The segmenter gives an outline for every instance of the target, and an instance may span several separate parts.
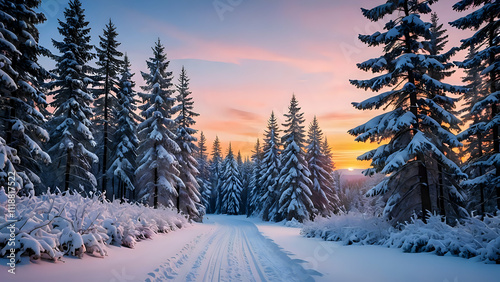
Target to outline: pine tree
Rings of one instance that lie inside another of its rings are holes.
[[[330,208],[334,213],[338,213],[340,210],[340,200],[337,194],[338,186],[340,184],[335,177],[336,175],[334,171],[335,167],[333,160],[333,155],[326,136],[325,136],[324,140],[321,144],[321,153],[323,156],[323,168],[329,176],[326,179],[327,187],[331,187],[333,189],[327,189],[325,192],[330,204]]]
[[[189,79],[183,66],[179,79],[179,84],[175,85],[178,93],[177,98],[179,105],[173,110],[179,113],[175,121],[177,125],[176,141],[181,151],[176,155],[179,163],[180,177],[184,185],[178,186],[177,206],[177,210],[187,215],[192,219],[197,219],[200,215],[198,210],[201,196],[199,191],[200,187],[197,180],[199,172],[197,168],[198,164],[195,158],[195,154],[198,149],[195,144],[197,140],[194,136],[198,131],[191,127],[196,123],[194,118],[200,115],[192,110],[194,102],[189,89]]]
[[[475,150],[465,168],[469,173],[470,179],[462,183],[467,187],[477,188],[484,199],[481,203],[496,198],[496,209],[500,209],[500,118],[498,89],[500,89],[499,82],[498,55],[499,51],[498,29],[500,10],[500,4],[496,1],[479,0],[475,1],[459,1],[453,6],[454,10],[461,12],[471,9],[475,11],[449,24],[459,29],[471,29],[475,31],[472,37],[462,40],[461,49],[472,48],[473,50],[463,62],[454,62],[457,66],[469,71],[469,75],[479,72],[479,77],[471,77],[477,85],[468,85],[474,87],[465,97],[467,103],[468,115],[473,122],[465,131],[460,134],[460,140],[469,140],[469,150]],[[489,208],[481,205],[482,213],[486,210],[495,211],[495,207]]]
[[[241,197],[240,210],[240,214],[245,214],[245,216],[248,212],[250,200],[250,195],[252,178],[253,170],[253,164],[248,157],[246,157],[239,169],[241,174],[242,188]]]
[[[457,184],[456,188],[449,184],[453,183],[453,179],[447,179],[448,173],[440,163],[430,159],[426,165],[429,176],[429,185],[435,187],[437,208],[442,216],[446,216],[446,210],[453,209],[453,205],[447,208],[448,203],[461,201],[458,199],[454,199],[450,202],[450,197],[454,197],[445,191],[460,189]],[[431,19],[430,38],[428,46],[425,48],[429,55],[434,56],[441,55],[448,41],[447,29],[443,29],[443,24],[439,24],[439,19],[436,13],[431,13]],[[439,82],[450,76],[456,71],[448,69],[453,65],[450,63],[444,63],[444,69],[437,65],[428,65],[427,70],[428,76]],[[446,157],[455,162],[458,162],[457,154],[447,146],[443,146],[440,142],[436,140],[436,145],[440,151],[442,151]],[[446,93],[442,89],[431,84],[429,84],[427,89],[429,97],[434,100],[438,96],[446,97]],[[455,103],[457,100],[452,99],[453,103],[447,103],[444,101],[437,101],[443,109],[454,115],[459,114],[455,109]],[[458,126],[454,126],[448,127],[446,121],[440,119],[439,116],[434,116],[435,121],[448,130],[459,130]]]
[[[116,28],[110,19],[103,32],[103,36],[99,36],[100,42],[100,48],[96,47],[98,60],[96,63],[98,67],[97,72],[98,76],[96,80],[102,88],[95,89],[94,94],[95,99],[94,103],[95,113],[95,125],[96,131],[102,133],[98,140],[98,154],[100,158],[100,169],[101,187],[102,192],[106,192],[108,183],[107,171],[109,168],[109,164],[108,160],[110,149],[113,145],[111,141],[111,137],[116,127],[117,118],[115,115],[117,107],[117,97],[116,97],[118,82],[118,73],[120,72],[123,62],[120,58],[124,55],[116,49],[121,45],[116,39],[118,35]]]
[[[159,39],[153,48],[153,57],[146,62],[150,73],[140,72],[147,84],[142,89],[149,93],[138,93],[145,103],[138,107],[142,110],[141,115],[145,120],[138,127],[138,134],[140,142],[138,150],[139,156],[139,166],[136,171],[137,182],[136,187],[142,187],[138,197],[147,203],[152,203],[155,209],[161,204],[167,207],[174,207],[178,193],[176,187],[183,187],[183,181],[179,177],[179,165],[175,156],[181,150],[175,141],[176,137],[175,133],[176,127],[172,117],[175,100],[172,89],[172,73],[167,71],[169,62]]]
[[[278,180],[280,173],[281,164],[280,160],[281,148],[281,144],[279,135],[280,129],[276,118],[273,111],[268,121],[267,128],[264,135],[264,142],[261,165],[261,175],[259,180],[259,184],[261,188],[259,195],[262,203],[262,219],[266,221],[272,220],[279,221],[280,217],[278,212],[279,206],[280,189],[278,184]]]
[[[91,170],[92,162],[97,163],[99,158],[92,152],[96,144],[91,130],[92,124],[91,119],[93,112],[91,105],[94,100],[88,87],[93,81],[90,76],[94,73],[94,69],[87,64],[96,56],[91,52],[94,47],[90,43],[90,34],[89,22],[85,20],[84,10],[79,0],[72,0],[64,11],[65,21],[59,20],[59,32],[63,37],[62,41],[53,40],[54,47],[59,50],[61,56],[54,56],[56,63],[56,68],[53,72],[57,74],[57,78],[49,84],[53,98],[51,105],[55,110],[49,128],[51,128],[50,136],[51,140],[49,151],[54,162],[50,170],[52,174],[51,181],[54,186],[63,186],[65,191],[72,190],[80,190],[93,191],[97,186],[97,181]]]
[[[378,91],[385,87],[393,88],[359,103],[353,103],[354,107],[361,110],[366,110],[392,107],[392,109],[349,131],[360,142],[370,141],[375,142],[387,141],[389,142],[357,158],[372,161],[372,167],[364,173],[370,175],[381,173],[389,176],[366,194],[374,196],[392,190],[385,209],[385,214],[395,221],[407,220],[412,214],[416,206],[420,205],[419,215],[424,219],[428,211],[435,212],[438,206],[431,200],[437,198],[435,189],[431,189],[427,163],[437,161],[457,182],[459,177],[465,177],[458,166],[439,149],[443,147],[454,148],[462,145],[449,130],[458,128],[459,121],[448,109],[453,108],[456,100],[430,90],[440,89],[445,93],[460,93],[466,89],[440,82],[426,73],[429,68],[437,69],[441,71],[448,70],[452,65],[447,62],[455,49],[440,55],[431,55],[424,51],[430,46],[432,24],[421,20],[419,13],[426,14],[430,12],[430,2],[406,1],[389,1],[370,10],[362,9],[363,15],[371,21],[378,21],[388,15],[394,14],[398,17],[384,25],[385,31],[358,37],[362,42],[370,46],[383,46],[385,54],[357,65],[361,70],[384,74],[365,80],[351,80],[352,84],[359,88]],[[447,192],[458,198],[463,197],[456,189]]]
[[[217,135],[213,143],[211,156],[212,156],[210,163],[210,169],[212,190],[211,203],[211,213],[220,213],[220,206],[222,199],[222,194],[220,193],[221,187],[221,183],[220,179],[222,176],[223,171],[222,170],[222,161],[223,159],[221,145]]]
[[[279,177],[280,194],[278,215],[280,217],[274,220],[286,219],[288,221],[294,219],[300,222],[309,219],[314,207],[311,198],[312,194],[309,188],[312,184],[307,164],[303,145],[305,136],[303,113],[299,113],[301,109],[298,105],[295,95],[292,96],[288,114],[285,114],[286,122],[282,125],[286,128],[282,140],[284,147],[281,158],[282,166]]]
[[[223,173],[222,177],[223,181],[221,188],[222,197],[221,206],[221,213],[226,213],[230,215],[235,215],[239,214],[240,203],[241,199],[241,193],[242,189],[241,176],[238,167],[237,161],[234,157],[230,142],[228,152],[224,160]]]
[[[141,117],[136,114],[138,100],[136,98],[137,94],[133,89],[136,83],[131,79],[134,75],[131,71],[131,65],[127,56],[125,55],[121,72],[121,77],[118,84],[117,99],[117,109],[116,114],[117,125],[113,137],[113,145],[112,154],[110,160],[111,164],[107,173],[115,183],[114,178],[116,178],[117,194],[118,198],[125,199],[135,199],[135,174],[138,142],[137,133],[137,126],[139,121],[142,121]]]
[[[322,143],[323,137],[323,133],[315,116],[311,124],[310,123],[308,134],[306,159],[308,166],[308,168],[311,174],[310,178],[312,182],[311,190],[312,194],[311,199],[314,205],[314,217],[319,215],[325,217],[330,215],[335,211],[333,207],[335,207],[337,203],[331,203],[330,200],[332,196],[328,197],[328,195],[334,194],[334,186],[333,175],[329,172],[328,167],[331,163],[331,159],[323,153],[324,149],[324,145]]]
[[[0,141],[0,186],[12,186],[20,195],[34,195],[35,185],[40,188],[41,184],[40,175],[41,163],[49,164],[51,160],[48,154],[41,148],[41,144],[49,139],[48,133],[42,128],[46,119],[40,110],[47,106],[46,99],[40,88],[41,82],[48,77],[48,72],[38,64],[38,57],[44,49],[38,45],[39,35],[36,25],[45,22],[45,15],[34,11],[42,2],[38,0],[28,1],[7,1],[1,0],[0,5],[0,59],[0,130],[2,137]],[[14,185],[6,185],[11,181],[7,178],[13,175],[15,179]]]
[[[204,206],[206,211],[210,211],[211,192],[210,169],[207,153],[206,138],[202,130],[198,143],[198,153],[197,158],[199,175],[198,176],[198,183],[200,187],[201,200],[201,204]]]
[[[249,190],[247,216],[259,214],[262,208],[261,197],[261,189],[260,182],[262,167],[262,152],[259,139],[258,138],[253,151],[252,158],[252,162],[253,164],[251,177],[249,185]]]
[[[463,168],[470,178],[460,183],[469,191],[468,204],[468,210],[474,211],[478,210],[479,214],[483,216],[487,209],[487,202],[490,202],[488,210],[494,210],[494,205],[490,205],[492,201],[486,201],[486,183],[476,183],[476,178],[481,177],[485,175],[485,167],[473,165],[477,162],[482,162],[487,160],[488,156],[487,152],[491,152],[493,147],[491,141],[491,130],[488,131],[484,130],[491,114],[487,110],[471,112],[476,103],[483,99],[488,90],[480,75],[483,67],[476,65],[464,71],[466,75],[462,80],[465,84],[468,90],[463,96],[464,106],[461,110],[462,116],[462,123],[470,123],[469,127],[456,136],[462,142],[467,141],[462,154],[466,160]],[[471,44],[466,60],[470,60],[476,56],[477,52],[477,48]]]
[[[248,183],[246,181],[246,176],[244,166],[243,158],[239,149],[237,154],[236,161],[238,166],[238,170],[240,173],[241,188],[240,199],[240,206],[238,209],[240,213],[244,213],[246,209],[245,208],[246,199],[247,187]]]

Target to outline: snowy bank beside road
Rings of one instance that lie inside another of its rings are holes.
[[[334,216],[328,219],[322,218],[304,225],[301,233],[307,237],[317,237],[329,241],[338,241],[345,245],[380,245],[393,248],[400,248],[405,252],[415,253],[424,252],[430,252],[441,256],[446,254],[466,258],[471,258],[488,263],[500,263],[500,216],[485,217],[483,221],[474,217],[465,218],[452,227],[443,222],[442,217],[437,215],[431,215],[428,219],[426,224],[419,219],[415,219],[401,226],[401,230],[394,229],[385,221],[378,217],[367,216],[357,213],[350,213],[346,215]]]
[[[451,282],[455,281],[462,282],[473,282],[477,281],[490,282],[497,281],[500,276],[500,266],[493,264],[485,264],[475,259],[466,259],[455,257],[450,255],[438,256],[428,253],[404,253],[400,249],[371,245],[355,245],[347,246],[339,242],[326,241],[320,238],[305,238],[300,234],[301,228],[285,227],[281,224],[265,222],[252,218],[251,221],[256,224],[259,230],[265,236],[272,240],[289,254],[292,259],[304,261],[303,268],[315,270],[323,275],[314,277],[316,281],[371,281],[375,282],[380,281],[386,282],[397,281],[418,282],[422,281]]]
[[[73,195],[67,194],[63,195],[48,194],[30,198],[16,198],[15,210],[8,210],[8,198],[4,190],[0,188],[0,257],[7,257],[12,253],[16,256],[10,260],[18,265],[26,256],[32,261],[42,258],[55,261],[59,260],[64,256],[82,257],[84,253],[102,257],[107,255],[106,245],[126,246],[133,249],[137,241],[153,237],[157,233],[165,233],[179,229],[189,224],[185,218],[174,211],[166,209],[155,209],[127,203],[121,204],[117,201],[111,203],[104,201],[97,197],[85,198],[78,194]]]

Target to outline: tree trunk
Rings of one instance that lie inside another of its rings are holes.
[[[158,170],[156,167],[154,170],[154,192],[153,199],[154,203],[153,204],[155,209],[159,208],[158,207]]]
[[[443,169],[442,165],[438,163],[438,206],[440,211],[440,215],[444,217],[446,216],[445,202],[444,189],[443,173]]]
[[[485,205],[484,190],[484,186],[481,182],[481,184],[479,184],[480,200],[480,213],[482,221],[484,219],[485,211]],[[482,157],[483,155],[482,143],[483,141],[482,134],[478,133],[480,134],[477,134],[478,142],[478,151],[479,157]],[[479,166],[479,174],[480,176],[484,174],[482,166]],[[476,124],[480,121],[476,120],[475,119],[475,124]]]
[[[431,203],[430,193],[429,189],[428,182],[427,170],[425,166],[425,158],[423,154],[419,153],[416,157],[416,160],[418,164],[418,174],[420,183],[420,187],[422,210],[422,220],[426,223],[426,212],[432,210]],[[410,109],[416,118],[416,123],[413,128],[417,131],[420,129],[418,115],[417,93],[414,90],[410,95]],[[410,35],[407,31],[405,34],[405,42],[406,48],[405,53],[411,54],[411,48]],[[410,69],[408,72],[408,82],[415,85],[415,80],[413,72]],[[408,5],[408,0],[405,0],[404,11],[406,16],[410,16]]]
[[[104,145],[103,150],[102,177],[102,190],[104,193],[106,189],[107,179],[107,165],[108,143],[108,107],[109,85],[109,61],[106,68],[105,94],[104,99],[104,118],[103,147]]]
[[[177,197],[176,202],[177,212],[180,213],[180,185],[177,185]]]
[[[69,189],[70,176],[71,162],[71,149],[68,148],[66,153],[67,153],[66,163],[65,172],[65,187],[64,191],[68,191]]]

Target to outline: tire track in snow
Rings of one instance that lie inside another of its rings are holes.
[[[229,216],[215,216],[215,223],[211,231],[199,235],[183,247],[181,251],[161,265],[148,275],[146,281],[151,282],[170,280],[179,281],[314,281],[310,271],[305,270],[298,260],[293,260],[276,244],[262,235],[254,224],[248,221]]]

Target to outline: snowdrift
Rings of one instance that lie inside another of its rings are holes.
[[[462,220],[453,227],[446,224],[440,215],[431,215],[426,225],[422,220],[413,218],[411,222],[407,222],[398,229],[394,228],[382,218],[369,216],[358,213],[350,213],[343,215],[319,219],[314,222],[305,223],[301,231],[302,235],[308,237],[318,237],[328,241],[339,241],[346,245],[381,245],[393,248],[400,248],[405,252],[431,252],[441,256],[447,254],[467,258],[475,257],[486,263],[500,263],[500,216],[485,217],[483,221],[475,217],[470,217]]]
[[[20,262],[22,256],[28,256],[33,260],[42,258],[56,260],[65,255],[81,257],[86,253],[102,256],[106,256],[106,245],[119,245],[134,248],[135,244],[142,239],[151,238],[157,233],[165,233],[179,229],[189,224],[185,217],[170,209],[155,209],[135,204],[103,201],[100,197],[85,198],[78,194],[73,194],[58,195],[49,193],[41,196],[16,198],[15,217],[11,219],[7,204],[7,196],[0,186],[0,257],[5,257],[13,252],[10,248],[14,248],[16,262]]]

